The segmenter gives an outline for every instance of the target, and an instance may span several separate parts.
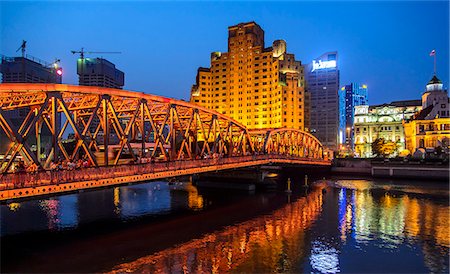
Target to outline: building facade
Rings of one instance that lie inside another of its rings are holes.
[[[211,52],[211,63],[209,68],[199,67],[195,83],[192,87],[190,101],[201,106],[211,109],[235,119],[250,129],[275,128],[286,127],[304,130],[304,84],[303,67],[300,61],[296,60],[294,54],[287,53],[287,45],[285,41],[281,40],[274,41],[271,47],[264,47],[264,32],[260,26],[254,22],[248,22],[228,27],[228,52]]]
[[[449,107],[450,103],[447,91],[443,87],[442,82],[435,76],[430,80],[426,86],[426,89],[422,96],[422,110],[408,120],[404,122],[406,142],[406,146],[409,151],[413,153],[420,148],[427,150],[433,151],[439,146],[445,153],[449,153],[450,128]]]
[[[310,132],[318,138],[322,143],[330,149],[336,151],[338,147],[339,109],[339,95],[338,93],[340,84],[339,81],[338,52],[329,52],[312,61],[306,68],[306,84],[310,97]]]
[[[355,106],[368,105],[368,92],[367,85],[361,85],[357,83],[352,83],[341,88],[339,94],[339,144],[345,144],[353,149],[354,147],[354,128],[353,124],[354,122]]]
[[[2,75],[2,83],[61,83],[62,79],[62,72],[61,68],[55,67],[54,64],[48,63],[37,58],[29,55],[25,55],[24,57],[11,57],[1,56],[0,71]]]
[[[79,76],[79,85],[90,86],[97,86],[111,88],[122,89],[124,85],[124,73],[116,68],[114,64],[105,59],[101,58],[81,58],[77,60],[77,73]]]
[[[29,55],[25,55],[21,57],[11,57],[1,56],[0,71],[2,75],[2,83],[55,83],[60,84],[62,81],[62,68],[55,64],[49,63]],[[40,138],[40,142],[36,142],[35,134],[31,134],[29,139],[33,141],[36,145],[32,150],[38,150],[41,152],[40,157],[45,157],[46,153],[45,151],[49,151],[52,140],[50,131],[44,124],[44,127],[41,123],[39,127],[41,131]],[[14,127],[19,128],[31,109],[28,108],[24,108],[19,110],[4,111],[4,117],[9,120]],[[0,154],[5,154],[10,143],[9,139],[4,132],[0,128]],[[57,125],[60,126],[61,122],[61,116],[57,115]],[[34,132],[35,128],[32,129]]]
[[[361,157],[373,157],[372,148],[372,143],[378,138],[382,138],[386,141],[396,142],[397,146],[397,151],[401,152],[406,149],[405,134],[402,122],[406,119],[413,117],[421,108],[421,100],[409,100],[407,101],[396,101],[388,104],[369,106],[367,105],[355,106],[354,123],[354,138],[355,142],[354,151],[356,156]]]

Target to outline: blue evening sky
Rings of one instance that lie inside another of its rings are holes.
[[[203,2],[105,1],[95,2],[31,1],[0,1],[1,54],[8,56],[18,56],[20,52],[15,52],[23,39],[27,41],[27,53],[50,62],[59,57],[64,68],[63,83],[77,84],[76,58],[69,50],[78,50],[82,47],[89,51],[121,51],[122,54],[104,54],[103,57],[115,63],[118,68],[125,72],[125,88],[187,100],[199,66],[209,67],[211,51],[227,51],[227,27],[242,22],[255,21],[265,30],[266,46],[270,46],[275,39],[287,40],[288,51],[305,64],[325,52],[337,50],[339,54],[340,80],[341,86],[353,82],[366,83],[369,88],[369,104],[378,104],[395,100],[418,99],[433,74],[433,58],[428,55],[433,48],[437,51],[437,73],[447,89],[449,82],[449,1],[426,2],[412,1],[361,1],[345,2],[341,1],[235,2]]]

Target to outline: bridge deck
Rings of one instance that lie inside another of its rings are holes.
[[[272,164],[322,165],[327,166],[331,165],[330,161],[320,159],[302,158],[277,155],[259,155],[255,156],[245,156],[215,159],[207,159],[165,162],[131,165],[79,169],[79,170],[46,171],[33,174],[5,174],[0,177],[0,201],[20,199],[21,198],[37,196],[95,188],[174,177],[223,170],[253,166]]]

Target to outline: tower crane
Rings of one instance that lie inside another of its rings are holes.
[[[17,53],[20,49],[22,53],[22,57],[25,57],[25,53],[26,45],[27,41],[23,40],[21,45],[16,51]]]
[[[119,54],[122,52],[96,52],[84,51],[84,48],[80,48],[82,49],[79,51],[72,50],[71,53],[74,54],[79,53],[80,55],[80,59],[84,59],[84,54],[106,54],[104,53],[109,54]]]

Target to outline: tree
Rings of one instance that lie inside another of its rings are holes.
[[[384,144],[384,139],[382,138],[378,138],[374,140],[371,145],[372,149],[372,153],[377,157],[383,157],[382,148]]]
[[[398,147],[396,143],[391,141],[387,141],[389,142],[385,142],[382,147],[382,151],[384,156],[389,156],[395,153],[396,152]]]
[[[398,144],[394,142],[390,141],[385,142],[384,138],[377,138],[372,144],[372,152],[375,156],[380,157],[387,157],[393,154],[397,151],[398,147]]]

